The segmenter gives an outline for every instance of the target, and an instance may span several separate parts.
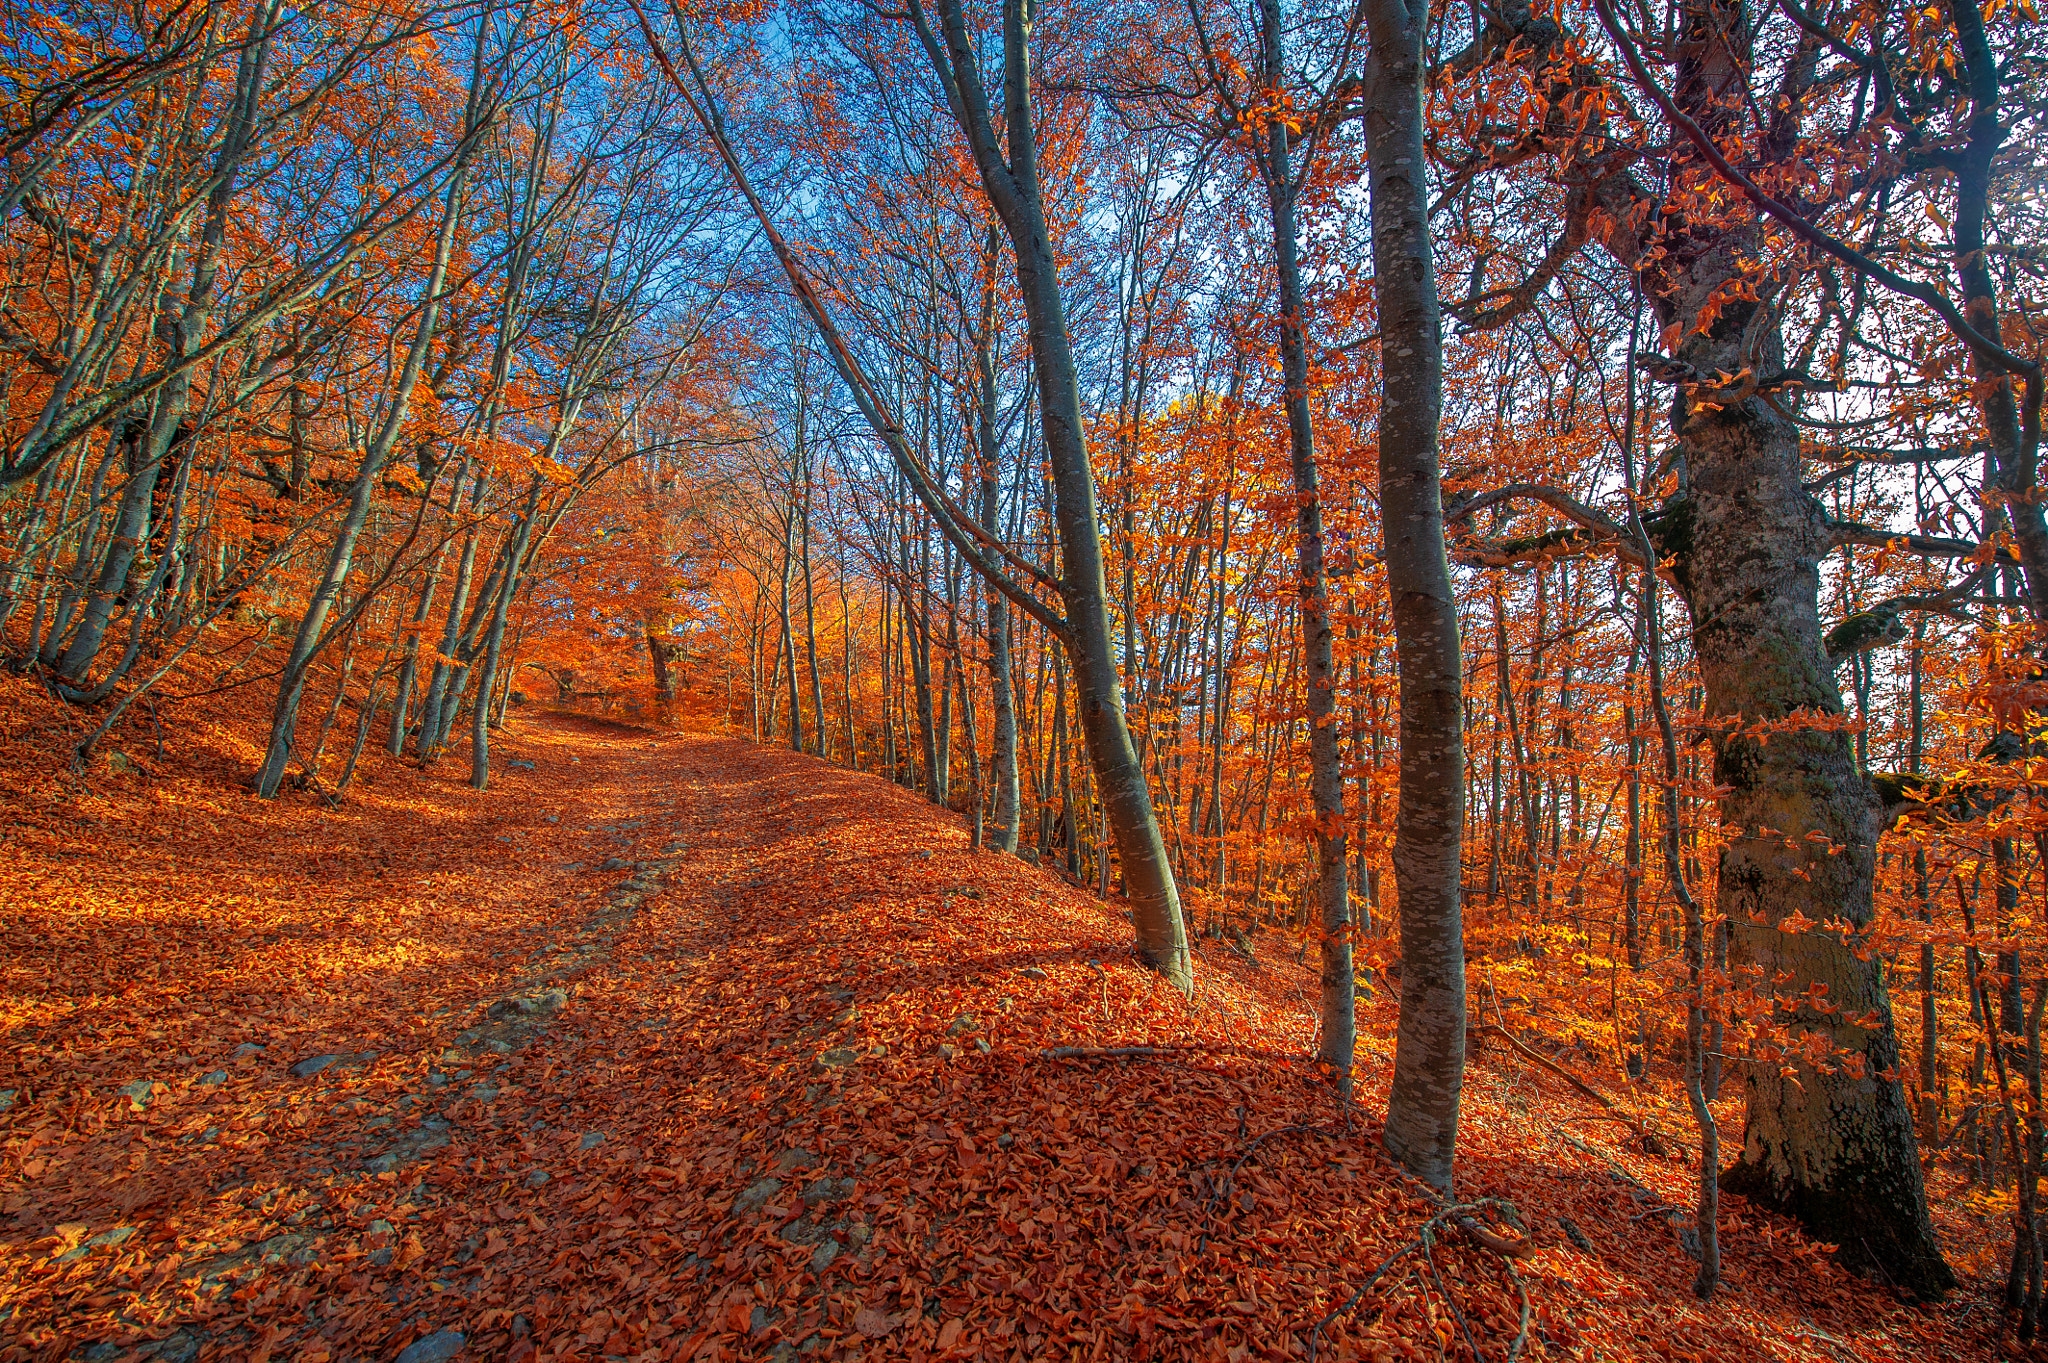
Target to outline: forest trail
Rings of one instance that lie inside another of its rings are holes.
[[[1053,874],[970,846],[961,821],[882,779],[739,741],[540,716],[501,741],[509,766],[480,797],[450,774],[387,770],[347,806],[257,805],[209,772],[155,774],[145,754],[117,773],[0,787],[6,1050],[0,1061],[0,1358],[350,1360],[473,1358],[1282,1358],[1306,1356],[1314,1325],[1417,1233],[1433,1209],[1377,1150],[1392,1008],[1365,1003],[1364,1106],[1347,1133],[1312,1066],[1312,974],[1282,937],[1205,951],[1192,1004],[1133,963],[1123,917]],[[1663,1207],[1686,1202],[1685,1165],[1636,1153],[1544,1074],[1483,1054],[1470,1077],[1462,1194],[1513,1198],[1534,1250],[1519,1268],[1533,1300],[1527,1357],[1888,1358],[1975,1348],[1966,1312],[1908,1308],[1838,1270],[1784,1222],[1730,1210],[1728,1295],[1704,1310],[1682,1291],[1691,1269]],[[1389,1358],[1504,1354],[1518,1330],[1519,1297],[1504,1260],[1448,1235],[1426,1265],[1414,1254],[1318,1341],[1319,1357]],[[1129,1059],[1048,1055],[1047,1047],[1180,1047]],[[0,770],[48,772],[10,752]]]

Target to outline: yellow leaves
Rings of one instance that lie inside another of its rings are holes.
[[[528,455],[526,461],[531,470],[547,481],[558,486],[565,486],[575,482],[577,476],[575,472],[545,454],[535,452]]]

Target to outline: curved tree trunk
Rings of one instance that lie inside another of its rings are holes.
[[[1169,855],[1157,821],[1142,761],[1126,719],[1119,668],[1112,644],[1097,502],[1071,340],[1037,173],[1030,63],[1031,19],[1026,0],[1005,0],[1003,24],[1005,128],[1008,162],[998,150],[960,0],[941,0],[947,54],[931,51],[961,94],[955,111],[975,151],[978,168],[1009,236],[1026,316],[1043,439],[1051,470],[1061,561],[1060,592],[1069,626],[1067,651],[1074,673],[1076,712],[1119,857],[1141,955],[1178,987],[1191,987],[1192,974],[1183,916]]]

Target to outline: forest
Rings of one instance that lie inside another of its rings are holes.
[[[0,1361],[684,1358],[1992,1358],[2047,1351],[2048,515],[2039,478],[2048,338],[2048,24],[2017,0],[326,0],[0,0],[0,1281]]]

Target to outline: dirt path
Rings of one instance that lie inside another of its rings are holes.
[[[201,769],[106,792],[29,790],[5,836],[0,889],[28,908],[0,928],[7,1050],[0,1062],[0,1360],[586,1358],[1298,1358],[1318,1323],[1429,1216],[1429,1204],[1379,1156],[1372,1099],[1345,1130],[1305,1056],[1313,1034],[1292,946],[1261,937],[1256,964],[1212,951],[1191,1005],[1128,960],[1128,929],[1115,910],[1012,858],[971,851],[959,821],[880,779],[727,739],[670,737],[558,718],[524,723],[490,794],[394,767],[344,811],[256,805]],[[1686,1170],[1605,1146],[1560,1119],[1525,1075],[1509,1087],[1477,1071],[1467,1130],[1466,1191],[1513,1196],[1533,1242],[1530,1356],[1833,1357],[1829,1340],[1863,1328],[1864,1357],[1908,1356],[1943,1319],[1884,1306],[1773,1222],[1730,1215],[1728,1297],[1702,1312],[1683,1295],[1690,1265],[1651,1205],[1684,1197]],[[1401,1274],[1319,1338],[1323,1357],[1432,1357],[1464,1327],[1496,1358],[1516,1333],[1520,1299],[1501,1261],[1454,1240],[1435,1249],[1439,1286]],[[1167,1047],[1135,1061],[1050,1056],[1049,1047]],[[1383,1043],[1369,1041],[1362,1090],[1384,1091]],[[1385,1006],[1368,1003],[1368,1037],[1389,1032]]]

